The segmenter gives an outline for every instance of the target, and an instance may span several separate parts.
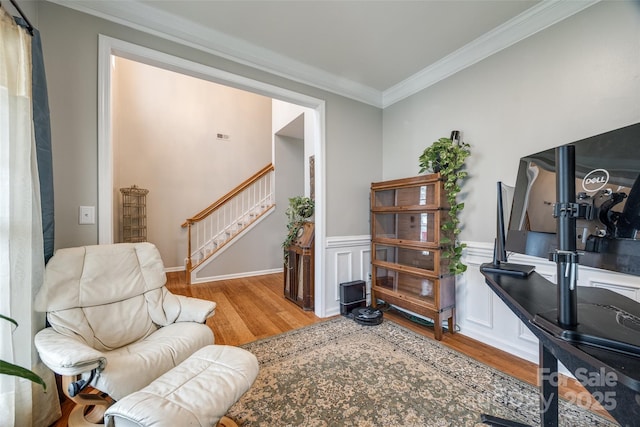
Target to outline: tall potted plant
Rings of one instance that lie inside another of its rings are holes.
[[[467,177],[467,172],[461,169],[465,166],[465,161],[470,154],[470,145],[459,140],[454,140],[450,138],[441,138],[423,151],[419,158],[420,173],[428,172],[439,173],[443,180],[443,185],[450,207],[448,220],[443,223],[441,228],[445,235],[441,240],[445,250],[441,253],[445,259],[449,259],[449,272],[455,275],[462,273],[468,268],[461,261],[462,251],[467,245],[459,241],[458,236],[461,230],[458,215],[464,208],[464,203],[458,203],[457,196],[461,192],[460,181]]]

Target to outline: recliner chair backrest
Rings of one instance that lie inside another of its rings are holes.
[[[156,247],[149,243],[124,243],[122,244],[86,246],[77,248],[59,249],[46,265],[44,285],[36,297],[36,309],[46,312],[50,324],[59,333],[79,336],[90,346],[101,351],[113,350],[144,338],[157,329],[149,312],[159,308],[148,306],[149,302],[161,301],[166,278],[161,257]]]

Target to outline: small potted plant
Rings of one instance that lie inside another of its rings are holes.
[[[449,272],[455,275],[462,273],[468,268],[461,261],[462,251],[467,245],[458,241],[458,236],[461,230],[458,215],[464,207],[464,203],[457,203],[457,196],[461,190],[459,182],[467,177],[467,172],[461,169],[465,166],[465,161],[470,154],[470,145],[459,140],[452,136],[452,138],[441,138],[423,151],[419,158],[420,173],[428,172],[439,173],[443,180],[443,186],[450,206],[449,219],[442,224],[441,228],[445,235],[441,240],[445,249],[442,254],[443,258],[449,259]]]
[[[301,196],[297,196],[289,199],[289,206],[286,211],[287,219],[288,219],[287,226],[288,233],[286,238],[282,245],[284,252],[285,265],[288,265],[288,249],[298,236],[298,232],[302,229],[303,225],[314,213],[315,204],[314,200],[308,197]]]

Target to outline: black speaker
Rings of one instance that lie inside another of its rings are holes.
[[[352,310],[359,307],[366,307],[366,283],[360,279],[356,281],[346,282],[340,284],[340,313],[344,316],[349,316]]]

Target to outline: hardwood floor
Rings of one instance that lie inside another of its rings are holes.
[[[183,272],[178,273],[168,273],[167,287],[172,293],[214,301],[217,303],[216,314],[206,322],[213,330],[216,344],[232,345],[236,346],[326,320],[316,317],[312,311],[304,311],[283,297],[283,274],[274,274],[191,285],[186,285]]]
[[[216,344],[240,345],[327,320],[315,316],[312,312],[304,311],[283,296],[282,274],[274,274],[191,285],[186,285],[183,272],[167,273],[167,287],[172,293],[215,301],[217,306],[215,315],[206,322],[214,332]],[[537,365],[496,349],[458,333],[454,334],[445,333],[441,342],[446,345],[477,360],[533,385],[537,385]],[[419,334],[434,339],[433,328],[413,322],[394,310],[385,312],[385,318],[408,328]],[[587,391],[576,381],[567,378],[566,386],[561,386],[560,391],[561,396],[570,397]],[[51,427],[63,427],[67,425],[65,416]],[[609,416],[600,407],[591,408],[602,415]],[[65,402],[63,412],[67,414],[70,410],[69,402]]]

